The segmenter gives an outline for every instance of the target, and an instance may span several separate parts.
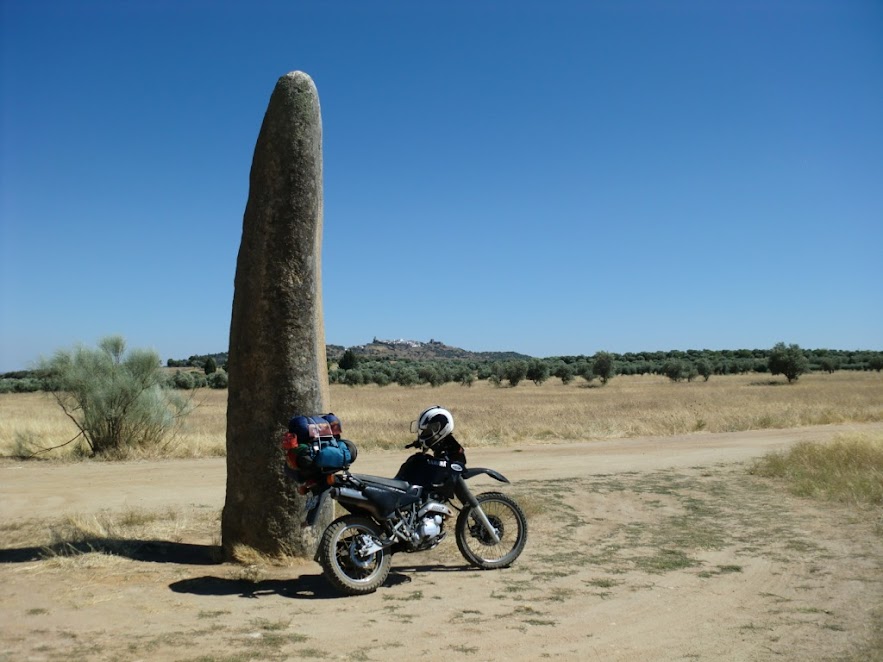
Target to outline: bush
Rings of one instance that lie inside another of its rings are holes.
[[[204,373],[206,376],[214,374],[217,370],[217,363],[213,357],[209,357],[205,362],[204,367]]]
[[[100,341],[97,349],[80,348],[58,351],[52,359],[41,363],[41,370],[51,377],[59,389],[53,394],[67,416],[76,424],[93,455],[122,453],[131,448],[158,445],[171,433],[176,423],[186,412],[186,404],[166,389],[159,356],[151,350],[134,350],[126,352],[125,341],[120,337],[109,337]]]
[[[586,382],[590,383],[594,380],[595,376],[593,368],[593,364],[589,362],[583,362],[576,364],[575,373],[582,377]]]
[[[191,390],[195,387],[194,373],[190,371],[185,371],[177,370],[172,379],[172,384],[176,389]]]
[[[389,385],[391,382],[391,378],[385,372],[379,371],[371,375],[371,381],[381,387]]]
[[[361,385],[365,383],[365,379],[364,375],[361,370],[355,369],[351,369],[346,371],[345,376],[343,382],[350,386],[354,386]]]
[[[0,393],[27,393],[36,392],[44,389],[44,384],[42,380],[32,377],[25,378],[9,379],[0,379]]]
[[[400,385],[406,387],[415,385],[419,379],[416,371],[412,368],[403,368],[396,375],[395,381]]]
[[[561,380],[562,384],[567,385],[574,379],[574,370],[568,363],[561,363],[554,369],[553,375]]]
[[[208,386],[213,389],[226,389],[228,386],[228,373],[218,370],[208,375],[207,380]]]
[[[687,369],[684,363],[679,360],[669,360],[663,365],[662,370],[663,374],[673,382],[677,382],[686,377],[687,373]]]

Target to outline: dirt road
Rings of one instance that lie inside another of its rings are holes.
[[[92,513],[103,509],[128,507],[151,508],[190,505],[221,508],[224,500],[226,467],[224,458],[147,461],[124,463],[99,463],[89,462],[62,464],[16,462],[0,466],[0,520],[49,517],[65,513]],[[742,461],[769,451],[784,448],[796,441],[828,439],[838,432],[853,430],[882,430],[883,424],[853,424],[790,429],[657,437],[522,447],[467,449],[470,466],[489,466],[501,471],[511,480],[552,479],[629,471],[645,471]],[[363,453],[352,470],[362,473],[392,476],[410,450]]]
[[[214,563],[209,552],[217,541],[217,514],[224,502],[224,459],[82,464],[14,463],[0,464],[0,580],[4,585],[0,625],[0,660],[180,660],[223,661],[307,659],[381,660],[392,657],[482,660],[572,659],[577,660],[821,660],[865,650],[880,622],[883,599],[883,539],[871,520],[788,496],[777,487],[747,474],[740,462],[803,439],[824,440],[846,430],[883,430],[883,425],[872,424],[477,450],[469,452],[470,465],[495,467],[514,481],[506,490],[522,502],[530,516],[530,538],[525,553],[511,569],[491,572],[470,571],[450,540],[428,554],[395,556],[389,582],[374,595],[343,599],[331,592],[312,561],[293,567],[246,567]],[[73,524],[111,542],[117,554],[91,553],[39,558],[39,548],[65,536]],[[358,471],[391,476],[407,452],[362,453]],[[476,491],[499,485],[490,481]]]

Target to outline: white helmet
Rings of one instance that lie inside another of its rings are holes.
[[[449,411],[438,405],[435,405],[423,411],[420,415],[416,423],[418,435],[418,441],[425,447],[431,447],[436,443],[451,434],[454,428],[454,422],[453,417]]]

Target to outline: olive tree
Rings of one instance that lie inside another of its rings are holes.
[[[808,361],[798,344],[791,344],[786,346],[784,342],[778,342],[771,351],[768,360],[769,369],[772,375],[783,374],[787,379],[789,383],[795,381],[808,370]]]
[[[517,361],[511,361],[505,364],[503,377],[507,379],[511,387],[517,386],[527,375],[527,366],[525,362],[516,360]]]
[[[615,365],[613,355],[604,351],[598,351],[593,358],[593,374],[599,378],[602,384],[606,384],[615,374]]]
[[[96,350],[80,346],[70,350],[60,350],[50,359],[41,361],[40,368],[52,385],[52,394],[66,415],[78,427],[79,433],[75,439],[83,437],[91,455],[124,454],[133,448],[158,446],[165,442],[187,410],[187,402],[169,388],[161,370],[160,356],[152,350],[134,349],[127,352],[125,340],[117,335],[101,339]]]
[[[708,381],[713,373],[713,369],[710,363],[704,359],[700,359],[695,366],[697,373],[703,377],[704,381]]]
[[[548,379],[550,372],[549,365],[544,361],[537,359],[532,359],[528,365],[525,374],[527,379],[528,379],[538,386]]]

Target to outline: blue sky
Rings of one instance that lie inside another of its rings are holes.
[[[779,340],[814,347],[883,349],[883,2],[870,1],[470,2],[274,2],[1,0],[0,371],[19,369],[61,347],[121,333],[133,347],[154,347],[164,360],[227,349],[235,267],[253,149],[270,94],[279,76],[296,69],[309,73],[317,83],[323,115],[325,194],[323,281],[327,342],[350,346],[378,337],[433,338],[471,350],[515,350],[536,356],[669,349],[770,347]]]

